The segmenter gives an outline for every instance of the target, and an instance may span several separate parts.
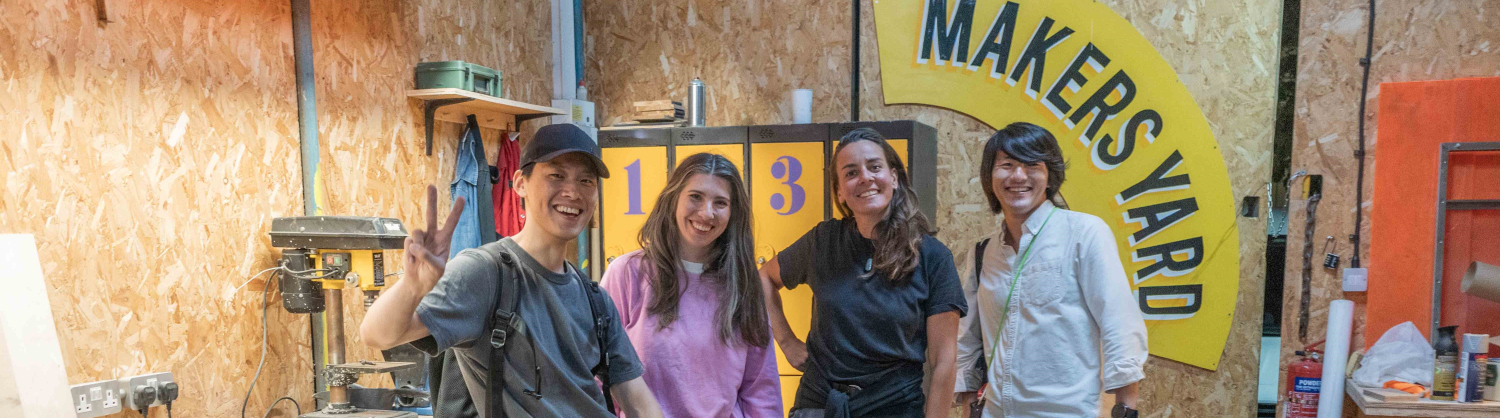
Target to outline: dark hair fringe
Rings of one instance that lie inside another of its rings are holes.
[[[871,128],[861,128],[852,131],[842,137],[830,157],[826,168],[829,185],[837,202],[839,178],[836,166],[836,158],[840,151],[850,144],[861,141],[874,142],[882,148],[886,160],[896,175],[897,187],[883,217],[874,227],[874,237],[873,272],[884,274],[892,284],[906,285],[920,263],[920,247],[924,235],[935,235],[938,231],[920,210],[906,167],[896,151],[881,134]],[[852,210],[840,201],[837,205],[845,219],[854,220]]]
[[[763,346],[770,341],[770,329],[758,273],[753,258],[753,221],[748,193],[737,169],[728,159],[718,154],[699,153],[688,157],[679,164],[659,196],[650,215],[637,236],[648,265],[651,298],[646,312],[658,316],[658,328],[667,328],[678,319],[678,309],[683,289],[678,279],[680,227],[676,221],[677,201],[692,175],[707,174],[723,179],[730,185],[731,201],[730,219],[725,231],[716,241],[701,278],[718,287],[719,308],[715,315],[718,337],[726,343],[734,342],[736,335],[748,345]]]
[[[1002,151],[1011,158],[1026,164],[1041,162],[1045,164],[1048,175],[1048,183],[1045,195],[1047,199],[1060,207],[1066,207],[1056,197],[1065,179],[1066,165],[1057,140],[1045,128],[1026,122],[1015,122],[996,132],[986,142],[980,170],[982,187],[992,213],[999,214],[1003,211],[993,186],[993,171],[997,161],[997,154]]]

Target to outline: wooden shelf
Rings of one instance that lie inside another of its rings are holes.
[[[1487,401],[1474,403],[1464,403],[1423,399],[1413,402],[1387,402],[1379,401],[1364,395],[1363,388],[1357,385],[1350,379],[1346,379],[1345,384],[1346,393],[1366,416],[1413,417],[1449,417],[1462,418],[1473,417],[1477,418],[1482,417],[1491,418],[1500,416],[1500,402]]]
[[[462,124],[467,122],[468,115],[475,115],[480,126],[510,131],[514,131],[519,123],[535,118],[565,114],[564,110],[552,107],[542,106],[500,98],[455,88],[409,90],[406,97],[424,100],[424,120],[426,135],[426,155],[432,155],[432,129],[435,120]]]

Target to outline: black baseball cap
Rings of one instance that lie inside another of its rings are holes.
[[[538,130],[531,140],[525,144],[519,163],[522,169],[535,163],[548,161],[559,156],[573,152],[583,153],[587,156],[601,178],[609,178],[609,172],[601,157],[601,151],[598,145],[589,135],[576,125],[565,123],[544,126]]]

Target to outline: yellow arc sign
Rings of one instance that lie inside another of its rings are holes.
[[[1015,1],[875,0],[874,7],[885,103],[916,103],[948,108],[974,117],[996,128],[1023,120],[1046,128],[1058,137],[1069,165],[1067,183],[1061,191],[1072,209],[1099,216],[1111,224],[1131,286],[1148,325],[1151,354],[1211,370],[1216,369],[1232,322],[1239,280],[1238,235],[1228,173],[1207,120],[1173,70],[1134,27],[1103,4],[1085,0]]]

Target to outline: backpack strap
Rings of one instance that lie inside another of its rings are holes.
[[[488,405],[488,418],[505,418],[504,401],[504,390],[507,340],[512,336],[518,335],[523,325],[517,311],[519,293],[517,286],[519,279],[516,255],[496,243],[479,246],[480,252],[493,261],[499,269],[496,304],[487,328],[491,329],[491,347],[489,377],[491,388]],[[600,351],[600,361],[591,372],[600,378],[605,384],[602,391],[608,411],[614,412],[613,398],[608,388],[609,382],[609,364],[608,347],[610,323],[606,321],[615,320],[604,309],[608,302],[597,283],[583,279],[576,269],[569,265],[588,299],[592,316],[596,341]]]
[[[975,279],[976,289],[980,283],[980,277],[982,277],[982,267],[986,248],[992,238],[986,238],[976,243],[974,253],[974,281]]]
[[[614,414],[615,406],[612,395],[609,389],[612,383],[610,379],[609,343],[610,321],[614,320],[605,309],[607,303],[611,303],[605,299],[604,294],[596,282],[586,279],[580,274],[575,274],[588,299],[593,318],[595,338],[600,351],[600,357],[599,361],[591,372],[600,378],[603,385],[601,387],[607,410]]]
[[[982,289],[981,284],[982,270],[986,247],[990,242],[991,238],[986,238],[976,243],[973,257],[974,261],[973,277],[975,281],[975,289]],[[979,371],[982,381],[987,380],[988,374],[987,375],[988,362],[981,343],[980,355],[976,360],[975,369]]]
[[[515,255],[498,244],[480,245],[480,253],[489,258],[497,267],[499,284],[497,291],[495,308],[487,326],[491,331],[489,342],[491,348],[489,374],[490,391],[487,395],[488,418],[505,418],[504,397],[505,387],[506,351],[507,343],[511,336],[519,334],[522,323],[517,311],[518,299],[518,277]]]

